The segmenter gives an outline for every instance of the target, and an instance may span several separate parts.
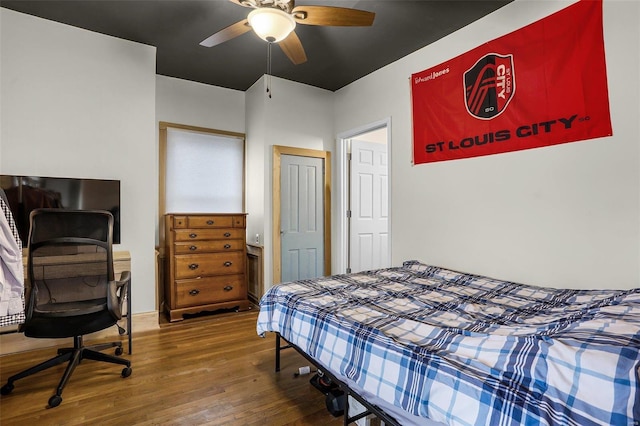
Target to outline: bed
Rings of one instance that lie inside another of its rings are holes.
[[[583,290],[542,288],[459,272],[408,260],[399,267],[278,284],[269,289],[261,299],[256,333],[275,332],[323,370],[329,372],[347,391],[396,424],[503,425],[538,424],[557,425],[640,425],[640,288],[621,290]]]

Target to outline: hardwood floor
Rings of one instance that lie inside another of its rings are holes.
[[[282,351],[281,373],[274,373],[274,356],[275,336],[271,332],[264,338],[258,337],[255,330],[257,311],[236,313],[225,313],[195,318],[172,324],[162,324],[159,330],[133,335],[133,355],[124,355],[132,361],[132,375],[126,379],[120,376],[121,366],[86,360],[75,370],[62,395],[63,400],[60,406],[50,409],[46,408],[48,400],[54,393],[66,363],[15,382],[13,393],[1,396],[0,423],[4,426],[21,424],[54,425],[116,424],[123,425],[342,425],[342,418],[335,418],[325,408],[324,396],[309,383],[310,376],[293,377],[295,371],[309,362],[292,349]],[[0,368],[2,384],[12,375],[55,355],[55,349],[51,348],[0,357]]]

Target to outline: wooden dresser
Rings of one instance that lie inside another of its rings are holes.
[[[245,310],[250,308],[247,291],[246,258],[246,214],[210,214],[165,214],[166,271],[165,276],[165,309],[170,321],[183,320],[183,314],[190,314],[206,311],[234,308]]]

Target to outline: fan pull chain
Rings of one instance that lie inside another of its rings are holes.
[[[272,43],[268,41],[267,46],[268,46],[267,51],[267,70],[266,75],[267,73],[266,80],[267,78],[266,85],[267,85],[266,90],[269,99],[271,99],[271,92],[270,88],[271,84],[271,49]]]

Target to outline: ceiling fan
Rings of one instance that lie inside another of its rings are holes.
[[[328,6],[295,6],[295,0],[228,0],[238,5],[254,9],[246,18],[219,31],[202,41],[200,45],[206,47],[212,47],[241,35],[253,29],[259,37],[270,43],[278,43],[289,59],[296,65],[306,62],[307,58],[301,42],[294,30],[297,24],[324,26],[372,26],[375,13],[361,10]]]

